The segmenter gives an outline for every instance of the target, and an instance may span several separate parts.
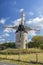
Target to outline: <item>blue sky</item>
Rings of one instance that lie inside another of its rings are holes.
[[[16,37],[15,32],[15,30],[6,28],[2,28],[2,26],[9,25],[9,26],[13,26],[14,24],[14,26],[19,24],[20,18],[20,14],[21,16],[20,11],[23,10],[25,11],[26,19],[25,24],[28,26],[33,26],[31,25],[36,26],[40,26],[40,32],[38,33],[37,31],[37,33],[34,31],[27,32],[29,33],[28,36],[28,40],[30,40],[33,36],[38,35],[42,35],[43,37],[43,0],[0,0],[0,42],[13,41],[15,41]]]

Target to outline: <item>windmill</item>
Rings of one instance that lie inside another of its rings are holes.
[[[19,48],[26,48],[26,47],[28,40],[28,31],[32,30],[39,31],[39,29],[34,29],[30,27],[25,26],[25,14],[24,9],[21,13],[21,20],[19,26],[4,26],[4,28],[9,28],[16,29],[16,33],[15,31],[16,35],[16,47]]]

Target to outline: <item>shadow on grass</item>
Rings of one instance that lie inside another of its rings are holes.
[[[30,63],[35,64],[39,64],[43,65],[43,63],[41,62],[30,61]]]
[[[12,59],[4,58],[0,58],[0,60],[8,60],[20,62],[26,63],[35,64],[39,64],[43,65],[43,63],[41,62],[29,61],[31,62],[27,61],[18,60]]]
[[[20,62],[26,63],[35,64],[39,64],[43,65],[43,63],[41,62],[29,61],[31,62],[27,61],[17,60]]]

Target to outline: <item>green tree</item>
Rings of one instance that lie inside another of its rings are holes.
[[[35,47],[40,48],[38,47],[43,48],[43,36],[34,36],[32,39],[32,41],[28,43],[28,47],[33,48],[31,47]]]
[[[0,45],[7,47],[5,48],[16,48],[15,42],[6,42]]]
[[[40,48],[43,49],[43,44],[40,44]]]

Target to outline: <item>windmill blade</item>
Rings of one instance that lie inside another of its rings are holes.
[[[36,31],[40,31],[40,29],[38,28],[34,28],[25,26],[25,29],[28,31],[32,30]]]
[[[3,26],[3,28],[10,28],[17,29],[19,27],[17,26]]]
[[[41,29],[41,27],[39,26],[32,26],[32,29],[35,31],[40,31]]]
[[[40,29],[31,29],[35,31],[40,31]]]
[[[27,31],[32,30],[34,30],[32,28],[25,26],[25,28]]]

